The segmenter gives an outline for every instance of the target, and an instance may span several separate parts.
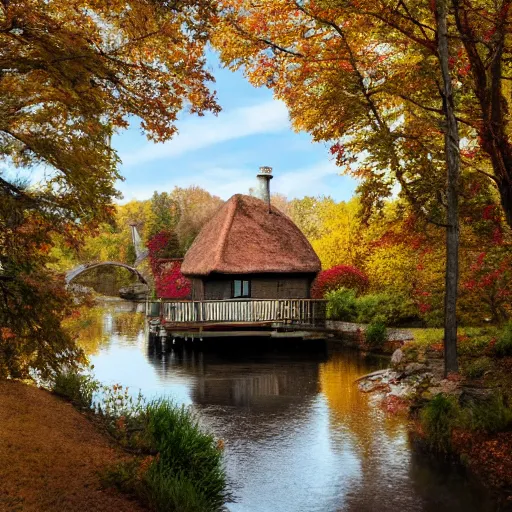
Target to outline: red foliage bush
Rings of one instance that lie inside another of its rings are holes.
[[[160,231],[149,240],[147,244],[151,266],[153,266],[159,259],[166,258],[171,258],[176,256],[179,249],[176,234],[172,231]]]
[[[191,282],[181,272],[181,260],[167,261],[169,260],[160,260],[159,264],[158,273],[154,275],[155,279],[155,287],[158,298],[165,298],[182,299],[189,298],[191,293]]]
[[[150,239],[148,243],[149,259],[155,283],[155,290],[158,298],[163,298],[182,299],[189,298],[191,293],[191,283],[181,272],[181,259],[170,259],[166,256],[172,256],[176,243],[176,235],[171,232],[163,231],[158,233]]]
[[[327,270],[320,272],[313,283],[311,291],[311,296],[318,299],[322,298],[326,293],[343,287],[354,290],[358,293],[363,293],[368,289],[369,283],[367,275],[357,268],[352,266],[344,265],[339,265]]]

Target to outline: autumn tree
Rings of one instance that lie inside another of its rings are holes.
[[[179,212],[179,221],[177,222],[175,230],[178,237],[181,255],[184,255],[195,239],[204,225],[214,214],[223,203],[222,199],[209,193],[200,187],[194,186],[185,188],[175,187],[171,194],[171,198],[175,201],[178,206]]]
[[[14,2],[3,0],[0,4],[0,80],[2,95],[0,118],[0,153],[10,164],[26,167],[37,164],[48,166],[47,199],[53,206],[72,213],[83,221],[106,215],[105,207],[117,193],[114,188],[117,158],[108,141],[113,130],[126,127],[130,114],[141,119],[141,128],[155,141],[166,140],[175,133],[177,113],[185,106],[195,113],[219,109],[205,83],[212,78],[204,66],[203,50],[208,31],[208,3],[186,2],[177,4],[138,0],[122,0],[114,2],[21,0]],[[4,174],[1,182],[4,193],[11,193],[14,186]]]
[[[340,166],[363,180],[360,190],[367,217],[375,206],[381,206],[383,198],[390,196],[394,183],[399,182],[400,192],[421,216],[447,229],[446,344],[446,371],[456,371],[456,315],[458,256],[459,130],[449,62],[462,46],[460,40],[448,48],[449,31],[444,0],[432,4],[415,1],[398,3],[340,0],[264,2],[257,7],[244,0],[228,0],[222,3],[223,22],[216,36],[223,61],[234,69],[243,66],[249,79],[256,85],[267,85],[287,104],[294,127],[310,132],[314,140],[334,141],[331,150]],[[478,120],[464,113],[466,135],[474,136]],[[471,96],[471,85],[460,83],[459,97]]]
[[[50,234],[54,226],[44,214],[30,208],[33,199],[19,194],[15,196],[4,196],[0,202],[0,378],[12,377],[25,379],[37,375],[43,378],[47,378],[64,366],[73,367],[85,361],[84,355],[71,338],[60,326],[60,321],[71,312],[73,302],[63,286],[62,279],[47,268],[48,254],[52,242]]]
[[[0,0],[0,157],[4,163],[0,176],[0,225],[5,238],[0,245],[1,287],[0,302],[2,375],[26,375],[30,366],[57,371],[61,365],[61,353],[72,354],[72,347],[59,329],[60,311],[66,311],[57,297],[64,296],[63,281],[47,270],[48,251],[53,239],[42,237],[43,232],[63,237],[67,244],[78,245],[86,231],[103,222],[112,222],[118,159],[110,144],[111,133],[128,126],[129,117],[139,119],[143,131],[154,141],[167,141],[175,132],[178,113],[185,107],[192,113],[217,112],[219,108],[206,83],[213,79],[206,69],[203,51],[209,33],[212,5],[207,1],[159,2],[155,0],[121,0],[109,1],[73,0],[62,2],[51,0]],[[12,177],[28,175],[34,167],[43,178],[29,187]],[[42,242],[34,244],[34,231]]]
[[[459,200],[460,178],[460,141],[459,132],[452,81],[453,77],[449,67],[450,53],[446,0],[435,0],[435,10],[437,41],[437,50],[442,78],[442,94],[445,123],[443,127],[445,156],[447,173],[446,198],[446,254],[445,291],[444,356],[446,373],[458,372],[457,345],[457,305],[459,274]]]
[[[289,214],[292,219],[310,241],[319,238],[321,227],[321,222],[318,210],[319,203],[322,199],[309,196],[307,196],[301,199],[294,199],[289,202]]]
[[[155,191],[150,201],[150,214],[145,232],[145,236],[148,240],[159,232],[165,231],[174,230],[180,218],[180,210],[177,200],[172,197],[170,193],[166,192],[159,193]]]

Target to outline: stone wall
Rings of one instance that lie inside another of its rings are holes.
[[[350,322],[327,320],[326,323],[326,328],[335,332],[345,335],[356,336],[359,332],[363,332],[366,330],[367,324],[362,324]],[[407,329],[393,328],[389,328],[387,331],[389,341],[406,341],[414,339],[414,337],[411,331]]]

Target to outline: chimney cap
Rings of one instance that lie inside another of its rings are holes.
[[[267,177],[271,179],[273,177],[272,174],[272,167],[266,166],[262,166],[260,167],[259,168],[259,172],[257,176],[263,176]]]

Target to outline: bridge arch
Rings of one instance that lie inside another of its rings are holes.
[[[71,281],[84,272],[100,266],[116,266],[120,267],[125,268],[137,276],[138,280],[144,284],[148,284],[147,280],[144,277],[138,270],[131,266],[120,262],[107,261],[105,262],[95,262],[83,264],[76,267],[67,272],[65,277],[67,286],[71,283]]]

